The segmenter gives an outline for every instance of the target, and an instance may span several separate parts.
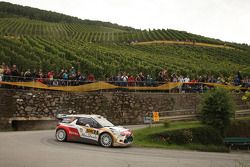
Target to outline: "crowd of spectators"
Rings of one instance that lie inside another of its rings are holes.
[[[9,66],[4,63],[0,66],[0,81],[13,82],[17,82],[17,81],[21,82],[36,81],[52,86],[67,86],[71,85],[72,86],[79,85],[84,83],[95,82],[96,80],[93,74],[92,73],[88,73],[87,77],[80,72],[81,71],[76,71],[74,67],[71,67],[68,71],[67,69],[63,69],[58,73],[57,73],[53,71],[44,72],[42,69],[30,71],[32,70],[28,69],[25,71],[18,71],[16,65],[13,65],[11,69]]]
[[[171,82],[194,83],[214,83],[230,85],[234,85],[236,86],[241,85],[246,87],[250,87],[250,79],[247,77],[243,78],[239,71],[235,76],[231,77],[226,77],[222,76],[216,77],[212,75],[206,75],[198,76],[190,78],[190,76],[186,75],[185,76],[174,73],[170,75],[167,69],[163,69],[154,77],[148,74],[146,75],[141,72],[136,75],[133,75],[125,72],[119,73],[115,76],[106,76],[106,82],[120,86],[157,86],[164,83]],[[25,82],[26,81],[38,81],[42,83],[46,84],[50,86],[70,86],[81,85],[87,83],[91,83],[97,81],[93,73],[86,72],[86,75],[76,70],[73,66],[69,69],[63,69],[58,73],[51,71],[45,72],[41,70],[32,70],[28,69],[25,71],[19,71],[16,65],[12,65],[12,67],[10,67],[4,63],[0,66],[0,81],[14,82],[19,81]]]

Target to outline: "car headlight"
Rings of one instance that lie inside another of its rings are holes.
[[[125,136],[126,134],[123,132],[120,133],[121,136]]]
[[[119,131],[118,131],[114,129],[109,129],[111,130],[113,134],[118,135],[116,136],[120,135]]]

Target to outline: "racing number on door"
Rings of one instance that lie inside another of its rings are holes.
[[[87,128],[86,131],[86,133],[97,135],[99,134],[98,130],[96,130],[91,128]]]

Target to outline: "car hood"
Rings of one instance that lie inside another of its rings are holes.
[[[112,127],[107,127],[112,131],[116,131],[120,133],[125,133],[126,135],[130,135],[131,134],[131,130],[128,129],[121,126],[116,126]]]

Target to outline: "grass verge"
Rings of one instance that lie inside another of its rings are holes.
[[[146,128],[135,130],[134,133],[135,138],[134,141],[134,145],[140,147],[144,147],[163,148],[167,149],[186,150],[196,150],[210,152],[228,152],[228,149],[224,146],[211,145],[193,144],[178,145],[176,144],[168,144],[160,142],[154,141],[149,137],[153,134],[155,134],[160,133],[166,131],[170,131],[187,128],[201,127],[205,126],[198,121],[193,121],[191,122],[179,122],[171,123],[169,127],[159,126],[148,127]]]

